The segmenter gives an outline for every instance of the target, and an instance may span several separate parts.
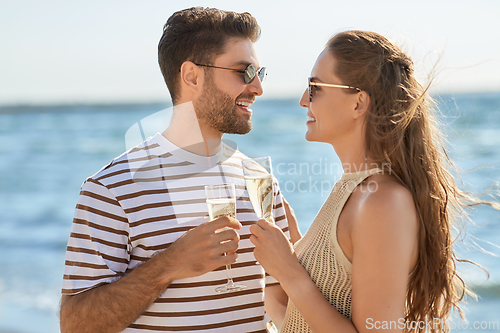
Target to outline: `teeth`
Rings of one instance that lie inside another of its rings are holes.
[[[245,102],[240,102],[242,101],[235,103],[240,106],[242,106],[246,108],[251,107],[249,106],[253,103]]]
[[[316,121],[316,119],[312,117],[308,116],[308,121]]]

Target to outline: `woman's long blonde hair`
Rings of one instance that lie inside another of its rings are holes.
[[[442,324],[448,318],[453,307],[463,315],[458,304],[469,291],[456,270],[457,257],[454,252],[452,231],[458,214],[466,216],[465,207],[482,203],[490,204],[479,200],[459,189],[451,173],[453,166],[448,156],[434,115],[432,99],[428,95],[429,84],[425,88],[415,79],[413,63],[409,56],[386,38],[376,33],[363,31],[348,31],[337,34],[326,45],[338,64],[334,72],[345,84],[360,88],[370,94],[370,107],[366,117],[365,152],[368,157],[380,166],[390,166],[390,172],[402,182],[412,194],[419,220],[419,256],[415,269],[410,278],[407,291],[405,315],[408,322],[432,321],[438,318]],[[446,325],[431,328],[431,332],[448,332]],[[406,330],[411,332],[424,331],[416,328]]]

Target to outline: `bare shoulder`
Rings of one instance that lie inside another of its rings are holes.
[[[392,228],[395,232],[403,228],[413,233],[417,227],[417,214],[412,195],[409,190],[393,177],[389,175],[374,175],[361,184],[359,188],[361,192],[358,208],[357,221],[356,225],[360,228],[365,230],[374,228],[383,230]]]
[[[360,189],[363,193],[359,209],[382,213],[384,211],[388,213],[396,211],[402,213],[415,210],[413,198],[409,190],[392,176],[388,175],[374,175],[361,184]]]
[[[417,214],[412,195],[409,190],[390,175],[373,175],[358,187],[360,191],[357,211],[352,231],[353,263],[368,266],[372,264],[385,265],[387,271],[393,273],[397,270],[393,265],[397,262],[403,274],[409,274],[415,265],[418,257],[418,242],[419,226]]]

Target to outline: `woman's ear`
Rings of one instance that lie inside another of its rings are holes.
[[[356,105],[354,109],[354,119],[357,119],[364,116],[367,111],[370,104],[370,97],[368,93],[364,91],[362,91],[357,93],[357,96]]]

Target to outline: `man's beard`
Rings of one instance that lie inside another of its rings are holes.
[[[239,95],[234,101],[229,95],[218,89],[210,75],[205,82],[206,86],[202,95],[196,104],[195,110],[199,122],[205,124],[222,133],[235,134],[246,134],[252,129],[251,114],[242,114],[237,111],[236,99],[243,98],[253,100],[254,95]]]

